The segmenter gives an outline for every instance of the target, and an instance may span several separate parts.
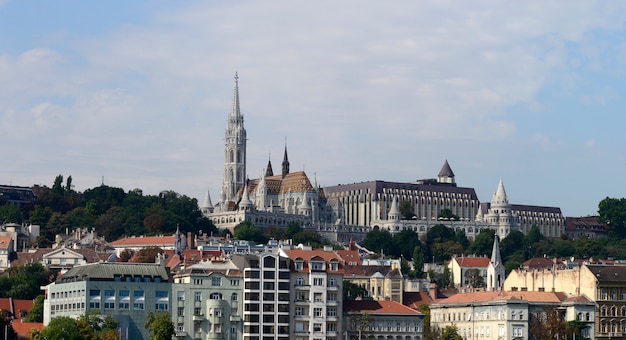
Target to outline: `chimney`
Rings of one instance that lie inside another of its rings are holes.
[[[187,235],[187,248],[190,249],[195,249],[195,244],[194,244],[195,239],[192,232],[188,232]]]
[[[430,283],[428,289],[429,296],[433,301],[437,299],[437,285],[434,283]]]

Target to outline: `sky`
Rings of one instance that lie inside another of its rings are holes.
[[[460,187],[474,187],[480,201],[489,201],[501,178],[511,203],[560,207],[565,216],[596,215],[599,201],[606,197],[624,198],[626,185],[625,129],[626,55],[626,3],[614,1],[367,1],[162,1],[0,0],[0,156],[0,184],[52,186],[56,175],[71,176],[76,190],[83,191],[104,184],[130,190],[138,188],[148,195],[169,189],[202,201],[208,189],[215,204],[222,184],[226,119],[231,107],[235,73],[239,74],[239,94],[248,137],[248,177],[259,178],[270,159],[275,171],[279,171],[286,142],[292,172],[303,170],[322,187],[374,180],[406,182],[435,177],[447,159]]]

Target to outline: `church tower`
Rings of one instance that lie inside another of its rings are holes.
[[[505,278],[505,268],[502,262],[500,250],[499,245],[499,239],[497,235],[494,238],[492,253],[489,264],[487,270],[487,291],[501,291]]]
[[[284,159],[283,157],[282,168],[282,178],[284,179],[287,174],[289,174],[289,163],[287,153],[287,146],[285,141]]]
[[[238,190],[244,186],[246,175],[246,143],[247,139],[243,115],[241,114],[240,107],[238,85],[238,76],[236,72],[235,77],[235,83],[232,107],[231,111],[229,115],[225,135],[225,146],[224,179],[222,192],[226,201],[235,201]]]

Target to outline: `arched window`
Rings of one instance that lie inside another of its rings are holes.
[[[215,300],[220,300],[222,299],[222,295],[221,293],[213,292],[215,293],[211,293],[210,298],[210,299]]]
[[[304,283],[304,279],[302,277],[298,277],[296,280],[296,285],[299,286],[306,284]]]
[[[231,297],[231,301],[237,301],[238,299],[238,294],[236,293],[232,293]]]

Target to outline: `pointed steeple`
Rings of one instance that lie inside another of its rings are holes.
[[[401,214],[399,208],[398,197],[394,195],[391,205],[387,218],[389,220],[400,220],[401,218]]]
[[[490,260],[491,263],[495,265],[500,264],[502,264],[501,255],[499,245],[499,237],[495,234],[492,252]]]
[[[232,106],[230,115],[233,116],[238,117],[242,116],[241,115],[238,86],[238,73],[236,72],[234,79],[235,79],[235,83],[234,90]]]
[[[508,198],[505,190],[504,187],[502,179],[500,179],[498,186],[498,187],[492,198],[491,204],[494,205],[508,205]]]
[[[268,159],[268,162],[265,174],[266,177],[273,176],[273,171],[271,163],[271,159],[272,158]]]
[[[211,201],[209,190],[207,190],[205,194],[204,200],[200,208],[201,212],[205,215],[207,215],[213,212],[214,208],[214,207]]]
[[[289,163],[288,159],[287,150],[286,139],[285,141],[285,145],[284,156],[282,164],[282,178],[285,178],[286,175],[289,174]]]
[[[208,191],[207,189],[202,206],[204,209],[204,207],[208,208],[212,208],[213,206],[213,205],[211,201],[209,189]]]
[[[243,191],[243,196],[239,204],[239,209],[245,211],[251,211],[253,207],[253,204],[250,198],[247,185],[245,185]]]
[[[454,184],[455,182],[455,176],[447,160],[445,160],[444,164],[438,175],[438,182],[441,183],[447,183]]]

